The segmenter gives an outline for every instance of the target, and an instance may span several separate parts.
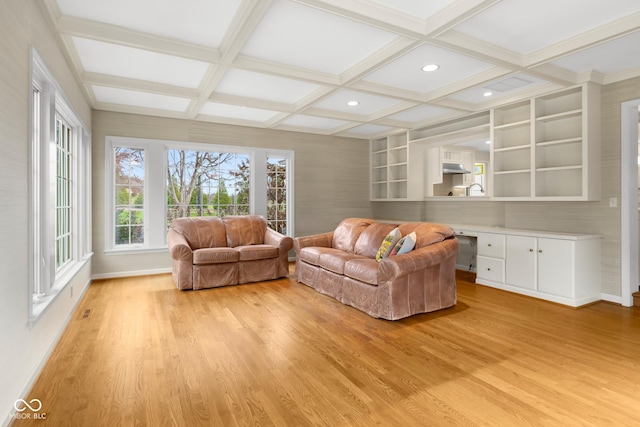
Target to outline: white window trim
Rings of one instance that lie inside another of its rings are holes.
[[[242,146],[234,146],[214,144],[114,136],[105,136],[105,208],[106,212],[105,223],[105,254],[137,254],[163,252],[167,251],[166,232],[167,211],[166,200],[166,183],[167,151],[171,149],[236,153],[249,155],[251,167],[250,176],[250,213],[266,217],[266,160],[268,156],[277,156],[287,159],[288,178],[287,183],[287,232],[292,236],[294,225],[294,156],[294,151]],[[115,168],[113,153],[114,147],[121,147],[145,149],[145,182],[144,187],[145,243],[141,245],[121,246],[115,247],[115,218],[114,214]]]
[[[62,90],[36,50],[31,48],[30,104],[29,125],[30,131],[31,163],[29,179],[30,196],[29,233],[29,323],[35,322],[60,292],[83,267],[91,257],[91,150],[90,135],[85,125],[70,105]],[[73,129],[73,148],[75,159],[71,167],[74,179],[73,202],[73,228],[72,259],[67,265],[56,272],[54,232],[55,222],[55,188],[51,188],[51,168],[55,166],[55,158],[52,158],[51,147],[55,145],[55,127],[56,113]],[[36,88],[40,91],[39,123],[35,123],[33,99],[33,93]],[[36,299],[34,293],[37,288],[41,294]]]

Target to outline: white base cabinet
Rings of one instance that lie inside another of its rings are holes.
[[[477,250],[477,270],[476,283],[547,300],[575,307],[587,304],[601,299],[600,278],[600,237],[593,235],[566,235],[554,233],[504,229],[504,232],[478,233]]]

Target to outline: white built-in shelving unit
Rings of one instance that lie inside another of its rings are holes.
[[[484,135],[489,136],[492,141],[489,172],[493,184],[491,198],[497,200],[563,200],[567,201],[596,200],[600,199],[600,87],[592,82],[580,85],[533,98],[400,133],[371,141],[371,200],[420,200],[429,195],[429,190],[443,173],[436,168],[441,167],[443,153],[442,146],[455,144]]]
[[[600,167],[598,162],[600,149],[599,86],[592,84],[584,84],[526,101],[492,109],[492,141],[491,160],[493,180],[493,197],[506,200],[599,200]]]

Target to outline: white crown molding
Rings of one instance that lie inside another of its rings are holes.
[[[197,99],[199,96],[199,90],[188,88],[141,80],[89,72],[82,72],[81,77],[82,81],[88,85],[94,85],[118,88],[141,92],[145,92],[189,99]]]

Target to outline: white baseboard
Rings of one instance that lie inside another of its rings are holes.
[[[171,273],[173,269],[169,268],[161,268],[159,269],[142,270],[132,271],[127,271],[111,273],[106,273],[96,274],[92,275],[92,280],[117,278],[138,276],[153,275]]]
[[[613,303],[622,304],[622,297],[620,296],[613,295],[601,293],[601,299],[604,301],[612,302]]]

